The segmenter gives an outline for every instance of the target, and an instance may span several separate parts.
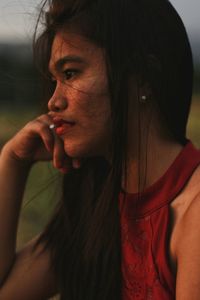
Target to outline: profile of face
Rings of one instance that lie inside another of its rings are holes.
[[[110,98],[108,90],[108,84],[105,59],[103,50],[81,35],[65,30],[57,33],[52,44],[51,55],[49,63],[49,70],[52,75],[52,79],[56,84],[54,92],[48,103],[49,113],[57,125],[56,132],[62,140],[66,154],[71,157],[78,157],[95,156],[99,155],[106,156],[109,146],[111,130],[111,121]]]

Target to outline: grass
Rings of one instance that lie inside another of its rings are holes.
[[[50,163],[41,163],[36,164],[33,168],[29,176],[24,195],[22,206],[20,219],[18,231],[18,248],[19,248],[34,236],[39,233],[48,221],[53,211],[61,193],[61,175],[54,169]]]
[[[199,149],[200,147],[200,94],[198,97],[197,95],[193,97],[193,100],[191,108],[190,115],[187,128],[187,135]]]

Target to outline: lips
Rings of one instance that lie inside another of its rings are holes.
[[[63,119],[56,117],[54,118],[53,119],[53,123],[57,126],[62,126],[64,124],[69,124],[74,125],[75,123],[73,120],[69,119]]]
[[[58,135],[62,135],[68,132],[75,124],[75,122],[71,120],[68,120],[64,119],[66,120],[59,118],[53,118],[53,123],[54,123],[56,127],[55,130]]]

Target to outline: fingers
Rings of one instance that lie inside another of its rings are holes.
[[[81,160],[77,158],[73,158],[75,159],[72,159],[72,164],[73,168],[77,169],[81,167]]]
[[[55,138],[53,154],[53,164],[55,168],[59,169],[59,171],[65,174],[70,172],[73,169],[71,168],[77,169],[81,167],[81,160],[76,158],[72,158],[68,157],[64,149],[63,142],[55,133]]]
[[[52,118],[48,115],[43,115],[36,119],[38,120],[36,121],[40,123],[40,134],[46,149],[52,154],[53,166],[61,171],[63,167],[64,162],[66,159],[66,153],[65,153],[62,140],[57,136],[54,130],[54,127],[50,126],[51,124],[52,126]]]
[[[73,168],[80,168],[80,159],[76,158],[72,158],[68,156],[64,149],[63,141],[55,132],[54,128],[49,128],[52,123],[52,117],[48,115],[41,115],[36,119],[26,124],[7,144],[7,150],[12,157],[15,157],[16,160],[23,161],[28,161],[33,163],[37,161],[47,161],[52,160],[54,167],[58,169],[63,173],[68,173]]]
[[[63,173],[68,173],[73,168],[77,169],[80,168],[81,164],[81,160],[77,158],[70,158],[65,152],[63,142],[62,140],[56,133],[53,126],[49,126],[52,125],[52,121],[51,116],[47,115],[43,115],[45,116],[41,116],[38,120],[42,122],[47,125],[48,125],[48,132],[50,129],[51,135],[47,134],[47,130],[42,133],[42,137],[46,148],[48,151],[52,152],[53,158],[53,166]]]
[[[40,122],[40,135],[47,151],[52,153],[54,148],[54,136],[52,132],[48,127],[49,126],[48,123],[44,123],[40,120],[37,121]]]
[[[49,128],[49,126],[52,122],[51,118],[47,115],[44,114],[44,115],[39,116],[38,118],[28,123],[27,126],[26,125],[28,131],[34,135],[38,136],[42,139],[43,143],[44,144],[47,151],[52,152],[54,147],[54,138],[53,133]]]
[[[68,170],[70,166],[70,161],[65,152],[64,149],[62,140],[55,134],[54,136],[55,142],[54,140],[53,158],[53,163],[54,167],[60,170],[61,172],[66,173]]]
[[[35,120],[36,121],[31,122],[31,130],[38,133],[46,149],[51,155],[54,167],[63,173],[68,173],[73,168],[77,169],[80,168],[81,164],[81,160],[78,158],[70,158],[65,152],[63,142],[61,138],[57,135],[53,127],[49,126],[52,124],[52,120],[51,116],[47,115],[43,115],[39,117]],[[40,149],[40,153],[41,155],[41,151]]]

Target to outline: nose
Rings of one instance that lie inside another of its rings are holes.
[[[57,87],[56,90],[55,89],[54,93],[50,99],[48,103],[48,107],[49,111],[55,112],[59,112],[64,110],[66,109],[68,105],[67,103],[67,99],[63,96],[61,92],[57,90]]]

